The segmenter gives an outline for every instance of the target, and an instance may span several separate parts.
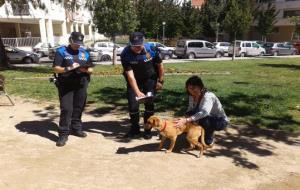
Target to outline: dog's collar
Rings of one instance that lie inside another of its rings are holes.
[[[167,123],[168,122],[164,121],[165,122],[163,128],[159,131],[162,132],[165,130],[165,129],[167,125]]]

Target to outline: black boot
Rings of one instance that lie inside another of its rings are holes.
[[[86,133],[81,130],[72,130],[72,134],[78,137],[84,138],[88,135]]]
[[[147,140],[152,138],[151,130],[145,130],[143,134],[143,138]]]
[[[139,117],[139,113],[138,111],[136,112],[132,112],[129,114],[130,116],[131,129],[122,137],[124,138],[139,138],[141,133],[140,130],[139,119],[140,115]]]
[[[125,138],[139,138],[141,135],[140,129],[136,127],[130,127],[132,128],[128,131],[130,132],[128,132],[122,137]]]
[[[59,137],[56,143],[56,146],[61,147],[65,145],[68,140],[68,135],[59,135]]]

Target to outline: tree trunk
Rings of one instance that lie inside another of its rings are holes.
[[[114,43],[113,50],[113,55],[112,64],[115,66],[117,62],[116,47],[115,43],[116,37],[114,34],[112,37],[113,45]]]
[[[236,60],[235,59],[235,54],[236,50],[235,52],[236,44],[236,32],[234,35],[234,39],[233,50],[232,61]]]
[[[2,37],[0,34],[0,68],[9,68],[10,65],[9,65],[5,49],[2,39]]]

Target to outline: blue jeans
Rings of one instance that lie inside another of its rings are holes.
[[[202,126],[205,130],[205,140],[206,144],[211,144],[213,141],[213,137],[214,131],[218,131],[223,130],[227,127],[228,123],[224,118],[221,118],[208,116],[206,117],[201,119],[197,121],[198,124]]]

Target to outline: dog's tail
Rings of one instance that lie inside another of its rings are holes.
[[[209,145],[208,146],[205,142],[205,130],[202,126],[201,129],[201,144],[204,145],[205,148],[212,148],[213,144]]]

